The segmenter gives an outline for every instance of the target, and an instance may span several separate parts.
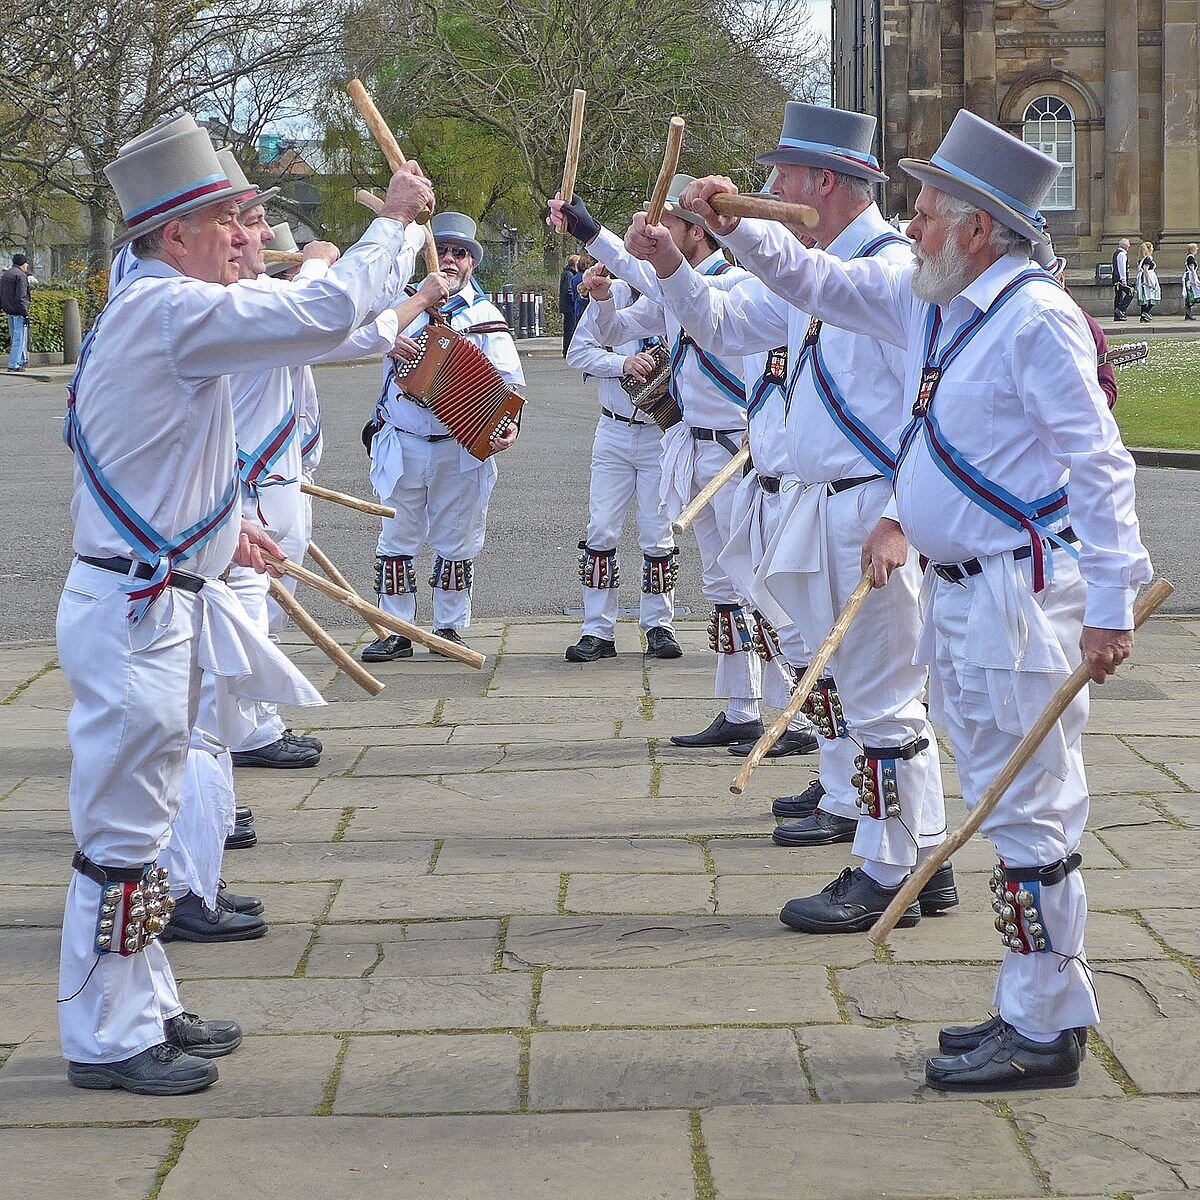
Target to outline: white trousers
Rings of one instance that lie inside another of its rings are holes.
[[[382,556],[408,555],[415,560],[427,538],[435,557],[454,562],[476,559],[484,545],[488,504],[497,471],[494,459],[464,469],[462,448],[455,440],[433,443],[391,429],[395,443],[390,453],[403,464],[383,502],[395,508],[397,516],[383,519],[376,552]],[[457,591],[433,587],[433,627],[462,630],[470,626],[471,589]],[[411,623],[416,621],[416,596],[408,594],[380,596],[380,608]],[[425,574],[414,565],[414,573],[419,581]]]
[[[242,605],[251,621],[266,635],[269,631],[269,615],[267,605],[270,581],[270,575],[257,572],[250,568],[232,565],[228,573],[228,585]],[[228,747],[233,752],[254,750],[274,743],[282,737],[285,727],[274,703],[255,702],[253,718],[254,728],[241,743]]]
[[[591,464],[587,545],[596,551],[616,548],[631,504],[636,496],[639,544],[644,555],[662,557],[676,546],[661,499],[661,431],[653,424],[631,426],[601,414],[594,437]],[[584,620],[581,633],[612,641],[619,608],[619,589],[583,587]],[[639,623],[643,631],[659,627],[671,629],[674,615],[673,593],[640,595]],[[635,580],[640,587],[640,571]]]
[[[981,665],[989,652],[979,646],[971,616],[985,582],[977,576],[961,585],[944,581],[933,583],[926,621],[931,625],[935,677],[930,699],[934,717],[950,734],[967,809],[973,808],[1021,739],[1016,724],[1029,726],[1063,676],[1046,671],[1004,671]],[[1094,1024],[1100,1017],[1083,950],[1087,907],[1082,875],[1077,869],[1060,884],[1040,887],[1039,909],[1054,952],[1026,954],[1005,952],[993,999],[1005,1021],[1027,1031],[1049,1035],[1065,1029]],[[1081,731],[1086,719],[1088,700],[1086,689],[1065,712],[1065,754],[1053,770],[1036,759],[1024,768],[982,826],[982,833],[993,843],[1001,860],[1009,866],[1026,867],[1050,864],[1076,852],[1086,824],[1089,799],[1083,764]],[[1056,639],[1046,648],[1065,663],[1078,662],[1085,589],[1074,563],[1064,554],[1055,554],[1055,577],[1038,599],[1046,624],[1029,626],[1031,639],[1041,636]],[[1027,662],[1043,657],[1036,645],[1026,650]]]
[[[72,830],[78,846],[89,859],[103,866],[130,868],[156,861],[177,813],[191,727],[198,701],[197,635],[202,612],[198,597],[172,588],[136,627],[127,622],[127,595],[121,590],[122,576],[74,562],[57,609],[58,658],[75,699],[66,727],[73,757],[69,796]],[[101,886],[74,871],[67,893],[60,958],[59,999],[73,998],[57,1005],[63,1054],[70,1061],[97,1063],[121,1061],[165,1040],[163,1022],[183,1010],[163,946],[156,941],[136,955],[94,954]],[[164,626],[155,623],[164,609],[170,617]]]
[[[312,496],[303,495],[302,518],[292,530],[276,539],[287,558],[302,565],[312,537]],[[266,602],[269,633],[274,637],[288,626],[289,618],[268,594]],[[297,581],[289,576],[284,576],[278,581],[292,595],[296,594]]]
[[[920,625],[918,598],[922,574],[915,552],[904,567],[893,573],[886,587],[871,592],[830,663],[846,721],[849,744],[829,754],[822,750],[822,779],[828,794],[821,806],[845,816],[861,816],[852,852],[863,860],[901,867],[915,866],[918,849],[939,844],[945,837],[946,822],[937,743],[922,700],[928,672],[914,663]],[[821,503],[793,510],[793,520],[816,521],[812,528],[795,531],[798,538],[817,538],[819,569],[789,574],[785,586],[776,583],[774,592],[810,647],[820,646],[862,575],[861,546],[880,517],[891,491],[887,481],[879,480],[831,495],[817,495]],[[896,749],[922,738],[929,746],[911,759],[894,761],[901,816],[882,820],[860,815],[848,777],[835,778],[834,771],[844,772],[864,746]]]

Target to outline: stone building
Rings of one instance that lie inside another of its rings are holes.
[[[965,107],[1055,155],[1065,168],[1043,210],[1056,245],[1075,267],[1109,259],[1120,237],[1154,242],[1162,262],[1182,261],[1184,244],[1200,238],[1200,0],[833,0],[833,103],[877,115],[882,143],[876,150],[891,178],[882,201],[886,213],[910,214],[918,187],[894,166],[901,156],[929,157],[957,111]]]

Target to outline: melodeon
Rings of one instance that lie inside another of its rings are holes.
[[[641,381],[630,375],[623,375],[619,381],[634,407],[648,414],[664,432],[682,420],[682,413],[678,403],[668,392],[670,377],[670,355],[663,345],[655,345],[645,351],[653,356],[656,365],[647,380]]]
[[[495,452],[494,439],[502,436],[516,423],[525,398],[512,390],[481,350],[447,325],[430,323],[415,337],[419,353],[410,363],[393,360],[393,373],[397,384],[408,396],[429,409],[444,423],[455,439],[480,461],[484,461]]]

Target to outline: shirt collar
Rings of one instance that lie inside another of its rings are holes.
[[[955,308],[965,302],[982,312],[987,310],[1004,287],[1022,272],[1030,268],[1031,262],[1028,257],[1018,253],[1004,256],[993,263],[952,300],[947,310]]]
[[[862,246],[868,241],[884,233],[896,234],[895,230],[886,222],[876,204],[872,203],[849,224],[828,246],[827,252],[842,260],[847,260]]]
[[[718,263],[724,263],[728,266],[728,262],[721,250],[717,250],[704,259],[695,269],[696,273],[701,274],[706,273],[709,268]]]

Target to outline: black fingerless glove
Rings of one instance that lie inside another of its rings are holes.
[[[562,211],[565,223],[565,231],[585,245],[593,240],[600,231],[601,227],[590,214],[579,195],[574,193],[569,204],[564,204]]]

